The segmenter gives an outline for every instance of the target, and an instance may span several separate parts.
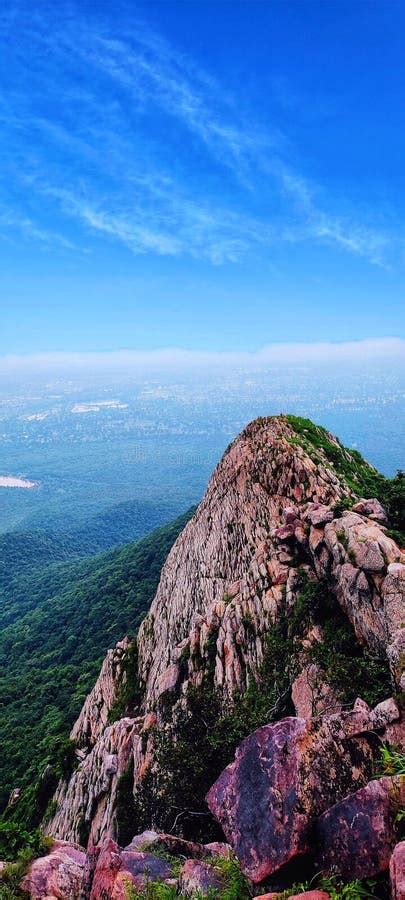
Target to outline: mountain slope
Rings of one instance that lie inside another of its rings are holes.
[[[35,775],[39,764],[43,765],[59,739],[66,736],[96,676],[101,660],[107,649],[126,633],[134,634],[142,619],[156,590],[161,568],[174,541],[191,514],[187,513],[171,524],[155,531],[138,542],[86,561],[65,563],[37,570],[28,567],[26,573],[20,571],[20,597],[14,580],[14,622],[0,631],[0,743],[2,747],[0,762],[1,799],[4,804],[11,789],[28,783]],[[32,609],[22,610],[22,597],[28,598]]]
[[[385,513],[378,499],[360,500],[389,487],[384,479],[356,453],[345,449],[336,438],[308,421],[282,416],[256,420],[231,444],[212,477],[202,503],[177,540],[162,571],[157,593],[125,662],[111,654],[73,730],[80,761],[71,779],[61,781],[55,798],[56,812],[46,827],[56,837],[97,843],[107,830],[124,840],[152,825],[193,838],[218,836],[218,828],[208,814],[204,795],[223,767],[230,762],[239,741],[257,727],[290,715],[318,718],[328,709],[338,713],[359,696],[373,705],[389,696],[393,684],[400,685],[404,638],[405,558],[385,527]],[[364,761],[357,774],[348,763],[336,786],[337,799],[359,778],[361,785],[370,775],[371,745],[361,744]],[[125,717],[106,725],[108,709],[118,708]]]
[[[17,530],[0,535],[0,629],[27,610],[35,606],[35,594],[32,589],[41,579],[40,571],[53,564],[88,557],[139,539],[154,529],[171,521],[182,511],[173,503],[149,503],[133,500],[112,507],[77,526],[53,528],[53,521],[47,522],[47,529]]]

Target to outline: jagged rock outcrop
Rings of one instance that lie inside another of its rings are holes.
[[[187,714],[190,689],[204,691],[210,685],[225,710],[257,679],[260,687],[264,663],[268,665],[268,637],[277,625],[284,622],[290,657],[285,661],[283,688],[268,701],[267,714],[271,720],[295,712],[294,728],[301,729],[299,740],[314,742],[314,734],[326,734],[325,720],[352,722],[352,734],[340,733],[336,753],[337,777],[350,793],[368,780],[373,747],[365,731],[403,726],[380,710],[380,719],[359,705],[347,720],[342,712],[346,701],[338,672],[321,651],[328,639],[328,610],[334,606],[353,633],[353,653],[369,652],[371,659],[388,660],[394,689],[402,686],[404,649],[405,557],[385,528],[385,513],[378,500],[364,500],[353,488],[360,462],[332,436],[322,432],[322,440],[315,445],[298,433],[287,416],[254,421],[231,445],[213,475],[203,502],[176,542],[163,569],[158,591],[137,638],[137,696],[131,713],[113,724],[108,724],[126,668],[129,645],[125,642],[109,653],[97,682],[71,735],[78,746],[78,766],[69,781],[60,783],[55,799],[57,811],[46,827],[56,837],[95,844],[106,835],[117,836],[117,800],[121,777],[131,775],[131,798],[156,771],[156,736],[171,728],[170,740],[176,743],[176,715],[180,709]],[[343,797],[342,791],[331,789],[324,806],[314,804],[318,815]],[[350,747],[359,748],[358,756],[344,780],[342,762],[350,756]],[[148,821],[135,820],[134,831],[154,825],[152,808]],[[382,701],[391,693],[388,679],[380,685]],[[315,604],[310,591],[321,585],[324,592]],[[319,770],[317,793],[329,788]],[[371,479],[374,471],[362,462],[363,469]],[[346,479],[345,470],[350,469],[354,478]],[[304,796],[301,783],[297,794]],[[361,671],[367,670],[367,656]]]
[[[230,693],[245,686],[247,672],[259,664],[261,655],[261,636],[274,618],[291,580],[292,542],[296,533],[304,540],[304,523],[299,518],[299,509],[315,503],[334,505],[350,493],[330,467],[315,463],[299,445],[290,443],[294,431],[282,417],[252,423],[229,448],[213,475],[206,494],[195,515],[178,539],[163,570],[157,593],[148,615],[140,629],[139,642],[140,672],[146,687],[146,702],[151,706],[166,688],[165,677],[169,667],[177,666],[189,647],[188,675],[191,680],[198,680],[196,656],[206,657],[208,638],[217,631],[215,682]],[[257,637],[254,642],[243,641],[243,622],[247,615],[253,618]],[[171,685],[175,676],[171,671]]]
[[[125,637],[122,641],[118,642],[114,649],[109,650],[102,666],[100,674],[93,689],[86,699],[79,717],[72,729],[71,736],[78,748],[88,750],[92,748],[109,723],[109,715],[117,699],[118,692],[122,687],[123,680],[126,676],[123,664],[125,660],[130,641]]]
[[[78,766],[68,782],[61,780],[55,796],[57,812],[47,825],[47,832],[60,839],[65,836],[72,841],[97,843],[105,833],[111,830],[114,820],[117,792],[120,777],[127,771],[129,764],[139,743],[143,719],[135,720],[124,718],[107,727],[100,738]]]

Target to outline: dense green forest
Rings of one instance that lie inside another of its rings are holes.
[[[51,561],[77,556],[88,556],[139,539],[155,528],[175,519],[181,512],[177,505],[168,501],[159,503],[142,500],[130,500],[112,506],[96,515],[89,516],[78,523],[62,517],[50,517],[42,527],[26,527],[11,530],[0,534],[0,557],[2,569],[7,567],[9,561],[15,566],[37,564],[42,565],[45,560]]]
[[[54,593],[70,576],[70,569],[54,568],[48,572],[48,567],[52,564],[90,557],[107,550],[138,540],[156,528],[175,519],[179,512],[170,504],[145,503],[134,500],[119,504],[89,519],[75,528],[58,529],[51,519],[46,530],[17,530],[0,535],[0,628],[5,627],[35,605],[38,589],[50,590]],[[52,572],[55,582],[50,577]]]
[[[39,536],[25,558],[24,543],[15,533],[14,563],[11,536],[3,539],[9,555],[4,557],[0,577],[3,593],[0,608],[4,620],[0,624],[0,744],[2,748],[0,759],[0,808],[4,805],[12,788],[30,783],[66,736],[97,676],[100,665],[107,650],[126,634],[133,635],[145,614],[155,593],[163,563],[173,543],[193,512],[189,511],[171,524],[156,530],[138,542],[87,560],[49,563],[48,549],[53,550],[46,541],[42,545]],[[12,579],[7,581],[7,565],[12,569]]]

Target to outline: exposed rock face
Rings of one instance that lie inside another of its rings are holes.
[[[292,699],[295,710],[298,717],[307,718],[318,717],[324,713],[330,713],[338,712],[343,708],[337,692],[325,680],[324,673],[318,665],[312,662],[304,665],[292,684]]]
[[[68,782],[64,781],[60,783],[55,796],[58,807],[56,814],[47,825],[47,832],[58,838],[63,837],[71,841],[81,841],[87,844],[88,839],[93,844],[97,843],[106,831],[111,831],[114,827],[117,789],[120,777],[127,771],[129,763],[133,756],[135,747],[139,741],[142,721],[127,719],[121,720],[107,727],[73,774]]]
[[[299,606],[302,577],[325,584],[352,625],[359,644],[388,658],[396,684],[401,685],[404,644],[405,559],[382,525],[384,513],[377,501],[360,500],[354,510],[341,513],[336,506],[356,497],[320,448],[313,455],[301,445],[293,428],[285,416],[253,422],[229,448],[214,473],[202,503],[169,554],[151,610],[140,629],[138,641],[139,679],[146,686],[138,715],[108,725],[108,713],[115,702],[127,646],[126,642],[109,652],[98,681],[71,735],[78,743],[79,766],[68,783],[60,783],[56,796],[57,812],[48,827],[50,834],[70,840],[97,842],[106,834],[115,835],[117,789],[120,777],[133,765],[135,791],[154,766],[154,730],[165,727],[165,710],[187,707],[187,689],[201,686],[204,679],[214,685],[225,706],[236,692],[243,692],[260,671],[269,630],[284,617],[288,619]],[[311,658],[311,647],[323,641],[322,624],[312,625],[301,637],[291,674],[292,698],[299,718],[287,727],[297,731],[294,748],[301,740],[316,748],[316,741],[327,741],[314,726],[301,720],[338,713],[343,706],[338,685],[329,683],[326,671]],[[365,782],[371,744],[351,715],[352,732],[338,738],[347,744],[339,764],[350,756],[349,743],[359,748],[360,764],[351,763],[351,773],[338,771],[348,793]],[[309,770],[307,797],[302,793],[305,811],[312,806],[320,813],[344,794],[331,792],[322,808],[315,799],[316,789]],[[305,846],[304,830],[296,818],[291,845]],[[357,462],[329,435],[330,446],[355,468]],[[307,752],[298,752],[292,768],[302,766]],[[367,711],[356,710],[357,719],[371,720]],[[315,748],[312,772],[318,772]],[[288,859],[291,849],[286,844],[283,855]],[[155,824],[151,821],[139,823],[141,828]],[[328,791],[326,772],[322,790]],[[258,751],[257,772],[261,771]]]
[[[100,674],[91,693],[87,697],[79,717],[72,730],[71,737],[76,743],[79,748],[91,749],[107,727],[109,714],[117,698],[117,692],[121,685],[124,676],[122,664],[129,646],[129,638],[123,638],[114,649],[109,650],[102,666]]]
[[[197,679],[192,657],[198,649],[204,659],[208,637],[218,630],[215,675],[215,683],[231,692],[245,686],[246,671],[258,664],[261,654],[261,636],[275,616],[282,601],[291,566],[291,555],[285,546],[302,526],[299,520],[300,512],[309,505],[314,512],[314,503],[330,506],[349,494],[332,469],[315,464],[300,446],[290,444],[294,432],[283,418],[258,421],[249,426],[227,451],[212,477],[207,492],[194,517],[176,541],[163,570],[160,583],[149,614],[141,627],[139,641],[140,671],[146,686],[147,703],[152,704],[160,694],[162,674],[184,654],[183,641],[188,641],[190,649],[188,678]],[[250,614],[257,625],[257,641],[243,642],[243,617]],[[284,509],[286,518],[293,520],[284,524]]]
[[[27,892],[33,900],[42,900],[47,896],[61,899],[79,900],[84,870],[86,855],[82,847],[61,841],[56,841],[47,856],[37,859],[31,864],[28,872],[21,884],[22,890]]]

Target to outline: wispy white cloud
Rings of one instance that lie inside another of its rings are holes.
[[[131,199],[125,203],[120,195],[113,206],[111,197],[107,211],[97,196],[88,190],[78,193],[31,177],[30,182],[41,193],[58,201],[66,214],[81,220],[88,228],[124,243],[136,255],[151,252],[170,256],[187,255],[207,259],[214,264],[220,264],[226,261],[235,262],[254,244],[269,244],[277,239],[274,230],[260,221],[211,204],[198,203],[183,195],[180,188],[168,177],[152,177],[150,173],[136,176],[133,172],[131,180]]]
[[[15,230],[26,237],[51,247],[57,244],[63,249],[77,252],[79,247],[62,235],[52,230],[46,229],[38,226],[26,215],[14,213],[8,209],[0,210],[0,234],[3,228],[8,232]]]
[[[0,35],[7,42],[11,26],[20,35],[15,51],[32,85],[32,108],[28,107],[27,99],[15,89],[12,102],[0,101],[0,119],[11,136],[19,134],[18,162],[4,149],[5,168],[32,185],[32,190],[54,202],[62,215],[75,219],[95,234],[120,242],[134,253],[153,253],[170,256],[188,254],[214,263],[235,262],[248,253],[270,247],[277,241],[296,243],[304,241],[332,246],[387,269],[390,257],[401,242],[389,229],[377,229],[356,215],[337,215],[328,194],[294,167],[287,159],[288,140],[275,126],[258,127],[210,75],[141,22],[133,22],[123,35],[108,32],[98,20],[73,10],[61,20],[48,4],[33,11],[25,3],[0,20]],[[194,162],[187,163],[187,154],[174,155],[169,133],[172,127],[188,133]],[[31,210],[22,228],[34,239],[43,240],[40,203],[37,223]],[[25,39],[35,50],[33,71],[19,43]],[[211,179],[200,184],[196,175],[206,169],[209,160]],[[156,116],[165,117],[158,135],[153,134]],[[175,124],[168,127],[168,148],[162,138],[166,119]],[[49,96],[49,103],[42,104],[42,92]],[[84,89],[76,83],[78,76],[83,78]],[[54,109],[51,120],[46,112],[48,107]],[[55,232],[55,243],[64,244]]]
[[[87,371],[93,374],[107,372],[123,372],[129,376],[132,372],[140,372],[182,370],[234,370],[242,367],[251,370],[269,369],[274,366],[284,368],[292,365],[309,366],[319,365],[327,367],[380,363],[405,365],[405,340],[393,337],[336,343],[330,342],[269,344],[254,352],[225,352],[194,351],[176,348],[166,348],[149,351],[123,350],[112,352],[81,352],[39,353],[22,356],[0,356],[0,375],[33,372],[76,372]]]

